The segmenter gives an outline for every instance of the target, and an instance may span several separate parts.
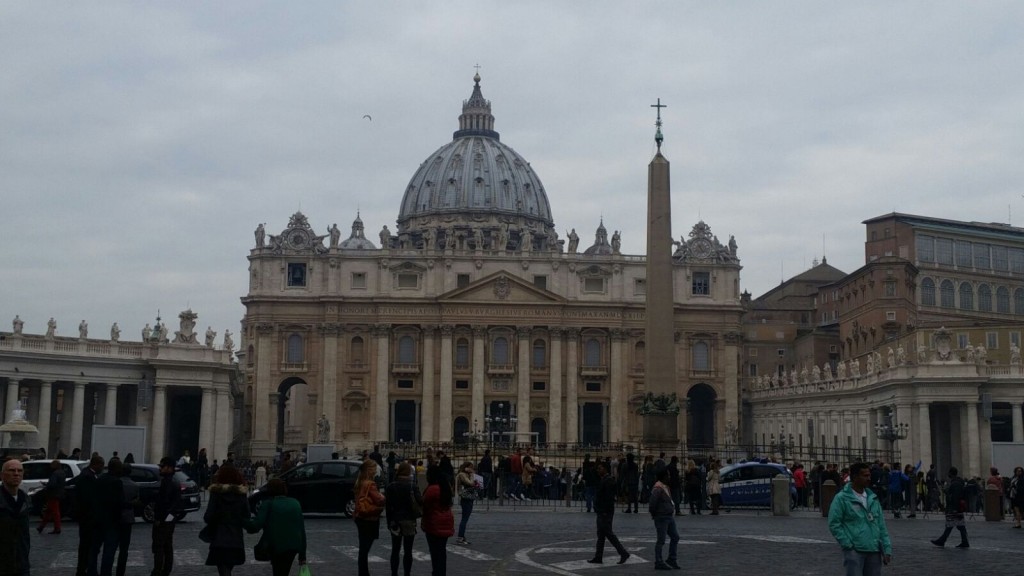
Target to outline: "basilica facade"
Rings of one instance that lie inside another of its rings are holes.
[[[380,442],[456,442],[486,438],[545,444],[639,443],[643,427],[636,413],[644,393],[646,257],[621,253],[620,233],[598,223],[591,245],[582,245],[575,229],[560,238],[545,188],[528,162],[500,139],[478,75],[452,140],[433,152],[416,170],[400,199],[395,230],[385,225],[368,239],[358,214],[346,240],[334,225],[322,236],[303,213],[294,213],[276,235],[259,225],[249,259],[249,292],[241,299],[246,308],[239,357],[244,379],[243,431],[249,455],[256,458],[318,442],[353,451]],[[688,400],[678,423],[681,443],[693,447],[721,443],[740,426],[739,356],[742,307],[739,294],[740,268],[735,239],[722,243],[705,222],[698,222],[677,242],[662,247],[674,254],[672,261],[677,395]]]

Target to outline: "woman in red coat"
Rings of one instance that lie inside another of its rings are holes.
[[[447,540],[454,535],[454,517],[452,512],[453,496],[451,484],[436,465],[432,465],[426,470],[428,485],[423,494],[423,515],[421,523],[428,545],[431,558],[433,576],[446,576],[446,548]]]

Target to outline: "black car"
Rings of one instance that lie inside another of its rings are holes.
[[[342,513],[348,518],[354,514],[355,502],[353,489],[358,475],[358,471],[362,462],[358,460],[330,460],[326,461],[301,464],[277,476],[287,484],[288,495],[298,500],[304,513]],[[252,491],[249,497],[250,509],[255,512],[258,504],[267,498],[267,486],[263,485]],[[378,479],[381,474],[378,467]]]
[[[141,516],[147,523],[152,523],[154,519],[155,498],[158,492],[161,481],[159,466],[152,464],[130,464],[130,478],[139,485],[139,502],[135,510],[135,516]],[[198,485],[183,472],[177,470],[174,474],[174,480],[180,485],[181,493],[179,508],[175,513],[175,519],[180,520],[190,512],[199,511],[201,499]],[[76,519],[76,486],[83,476],[79,475],[67,481],[64,495],[60,503],[62,515]],[[40,514],[45,505],[46,496],[44,485],[29,493],[32,501],[32,509],[35,514]]]

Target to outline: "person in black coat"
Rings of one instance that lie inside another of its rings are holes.
[[[638,493],[640,477],[640,472],[639,467],[632,452],[626,454],[625,464],[622,469],[620,479],[623,485],[627,506],[625,512],[628,513],[632,510],[633,513],[638,513]]]
[[[111,573],[120,537],[119,528],[123,503],[123,485],[121,480],[122,462],[118,459],[111,459],[106,473],[99,476],[96,481],[95,488],[95,499],[96,525],[98,532],[93,542],[93,557],[98,557],[102,548],[102,555],[100,563],[100,574],[109,575]]]
[[[180,485],[174,480],[175,466],[175,460],[170,457],[161,458],[159,471],[162,478],[158,493],[154,501],[154,521],[152,531],[152,549],[154,560],[151,576],[169,576],[173,567],[173,536],[175,525],[174,514],[177,510],[180,497]]]
[[[0,474],[0,533],[0,576],[28,576],[30,572],[30,549],[29,516],[30,504],[27,494],[20,487],[24,474],[22,463],[16,459],[11,459],[4,462]]]
[[[600,481],[594,506],[597,517],[597,543],[595,556],[586,562],[593,564],[603,564],[603,552],[606,539],[613,545],[620,556],[619,564],[625,563],[631,555],[622,545],[615,534],[612,527],[616,502],[616,482],[608,473],[608,464],[602,462],[597,465],[597,471]]]
[[[243,532],[244,525],[250,518],[245,479],[233,466],[226,465],[218,469],[209,488],[209,501],[204,518],[211,536],[206,565],[217,566],[218,576],[230,576],[234,567],[245,563],[246,559]]]
[[[83,470],[76,481],[75,500],[74,511],[79,524],[79,541],[76,572],[76,576],[86,576],[90,574],[96,574],[96,553],[94,553],[94,542],[101,537],[97,523],[96,500],[96,484],[98,475],[104,468],[104,459],[98,455],[94,455],[90,460],[89,466]]]

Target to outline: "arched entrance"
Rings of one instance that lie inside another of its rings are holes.
[[[309,409],[307,392],[308,386],[302,378],[292,377],[283,381],[278,388],[278,398],[276,414],[277,418],[275,441],[277,446],[286,449],[302,449],[306,446],[305,425]]]
[[[705,384],[697,384],[690,389],[687,395],[687,441],[690,448],[713,448],[715,441],[715,407],[717,396],[713,388]]]

